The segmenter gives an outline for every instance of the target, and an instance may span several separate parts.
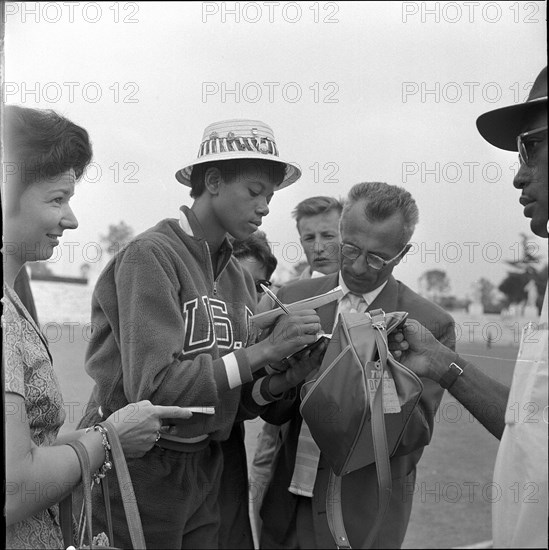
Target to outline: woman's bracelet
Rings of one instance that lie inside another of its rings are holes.
[[[112,467],[112,463],[110,459],[110,454],[109,452],[111,448],[108,439],[108,432],[106,428],[99,424],[95,424],[94,426],[87,428],[86,427],[85,434],[92,430],[100,432],[102,437],[102,443],[105,453],[105,459],[102,465],[92,476],[93,481],[98,484],[100,483],[102,479]]]

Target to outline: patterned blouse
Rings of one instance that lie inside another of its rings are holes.
[[[59,430],[66,418],[59,383],[54,371],[46,340],[12,288],[4,285],[4,309],[2,319],[3,332],[4,368],[5,391],[17,394],[23,397],[32,440],[38,446],[49,446],[54,444]],[[6,535],[6,549],[56,549],[64,547],[58,517],[58,507],[54,506],[8,527]],[[30,498],[35,498],[37,487],[27,487],[26,491]]]

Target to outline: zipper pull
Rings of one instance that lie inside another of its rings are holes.
[[[214,281],[213,290],[214,295],[217,295],[217,281]]]

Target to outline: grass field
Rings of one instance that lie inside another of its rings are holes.
[[[491,538],[491,483],[498,442],[450,396],[446,393],[437,416],[434,435],[419,464],[416,486],[410,488],[410,497],[414,499],[411,519],[403,548],[448,548],[471,545]],[[59,377],[66,405],[67,419],[63,430],[74,429],[84,410],[93,384],[83,369],[86,344],[86,332],[77,327],[64,326],[63,331],[49,336],[55,367]],[[479,366],[489,375],[510,385],[517,346],[497,345],[488,350],[484,343],[464,343],[458,346],[458,352]],[[247,435],[246,439],[249,461],[253,455],[255,444],[262,423],[259,419],[247,423]]]

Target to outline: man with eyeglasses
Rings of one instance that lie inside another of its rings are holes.
[[[343,203],[340,199],[330,196],[313,196],[303,200],[297,204],[292,212],[292,216],[295,220],[300,242],[308,264],[297,279],[301,280],[321,277],[339,271],[340,247],[340,239],[339,224]],[[280,443],[284,436],[286,426],[276,426],[265,422],[258,436],[256,450],[250,469],[252,513],[252,520],[254,524],[255,533],[261,533],[261,520],[259,512],[264,494],[272,475],[272,462]],[[265,311],[272,307],[272,299],[264,295],[258,307],[258,312]]]
[[[548,340],[547,317],[548,294],[546,290],[540,319],[524,326],[512,383],[510,388],[487,376],[474,365],[435,341],[430,333],[415,320],[408,321],[403,332],[390,337],[390,345],[395,356],[418,375],[430,378],[449,390],[494,436],[501,440],[494,470],[494,485],[498,495],[492,506],[493,547],[548,547],[548,473],[547,466],[548,452],[547,423],[548,401]],[[498,109],[481,115],[477,121],[478,130],[487,141],[498,148],[519,153],[520,167],[513,181],[514,186],[521,191],[519,201],[534,233],[543,238],[548,238],[548,171],[547,122],[547,66],[537,76],[526,103]]]
[[[340,285],[344,292],[342,299],[317,309],[325,333],[331,333],[339,312],[352,311],[362,312],[379,308],[387,312],[406,311],[430,328],[437,339],[452,349],[456,343],[453,318],[438,306],[423,298],[393,277],[392,272],[408,251],[418,217],[417,205],[409,192],[399,187],[377,182],[356,184],[350,191],[341,216],[340,270],[321,278],[298,281],[282,288],[277,295],[283,303],[289,303],[326,292]],[[271,405],[268,412],[262,416],[267,422],[280,423],[290,419],[288,431],[275,460],[275,469],[264,499],[261,511],[263,526],[261,534],[261,548],[332,548],[333,540],[327,523],[326,506],[329,466],[317,448],[311,447],[299,411],[299,385],[292,406],[287,399],[283,405]],[[405,489],[414,486],[417,463],[433,432],[434,417],[443,393],[441,387],[426,378],[420,403],[413,412],[400,446],[391,459],[392,495],[388,512],[374,544],[374,548],[398,548],[402,544],[410,516],[412,499]],[[342,510],[351,547],[358,547],[366,538],[374,524],[377,511],[377,476],[374,464],[342,477]]]

